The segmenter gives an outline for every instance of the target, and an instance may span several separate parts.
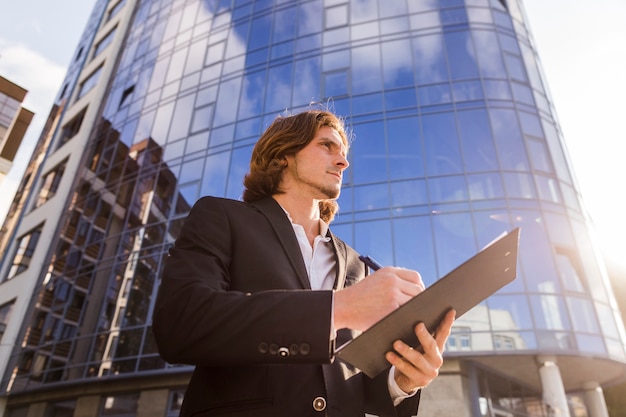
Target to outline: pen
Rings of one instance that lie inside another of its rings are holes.
[[[372,271],[376,271],[382,268],[383,267],[379,263],[369,256],[365,256],[361,255],[360,257],[359,255],[359,259],[367,265]]]

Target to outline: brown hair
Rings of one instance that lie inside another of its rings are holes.
[[[338,132],[347,148],[349,143],[343,122],[336,116],[330,112],[319,110],[310,110],[294,115],[277,117],[261,136],[253,149],[250,164],[250,170],[244,179],[243,201],[252,202],[272,195],[282,193],[279,186],[286,163],[285,156],[294,155],[306,146],[315,136],[320,128],[327,126]],[[321,200],[320,204],[320,217],[329,224],[339,208],[335,200]]]

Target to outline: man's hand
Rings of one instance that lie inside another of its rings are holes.
[[[418,272],[402,268],[392,267],[384,267],[360,281],[356,284],[336,292],[334,298],[334,325],[336,329],[347,328],[364,331],[396,309],[424,290],[425,286]]]
[[[398,354],[387,351],[386,358],[395,368],[395,380],[399,387],[407,393],[425,387],[438,376],[439,370],[443,363],[442,355],[446,341],[450,333],[456,314],[455,310],[450,310],[439,325],[434,334],[430,334],[423,323],[419,323],[415,329],[415,333],[421,345],[421,349],[416,350],[399,340],[395,341],[393,347]]]

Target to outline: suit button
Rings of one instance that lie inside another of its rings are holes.
[[[326,400],[325,398],[320,396],[321,397],[316,397],[313,401],[313,406],[314,410],[320,412],[325,410],[326,408]]]
[[[297,355],[299,352],[299,348],[297,344],[293,344],[289,346],[289,351],[291,355]]]
[[[278,350],[278,354],[279,356],[285,358],[283,357],[288,357],[290,354],[289,349],[285,347],[280,347]]]
[[[277,344],[270,344],[269,348],[269,352],[271,355],[275,355],[279,352],[278,351],[279,348]]]
[[[301,354],[306,356],[307,355],[310,353],[310,345],[306,343],[302,343],[300,346],[300,352]]]
[[[258,347],[259,352],[263,354],[269,353],[268,352],[269,348],[267,343],[265,342],[261,342]]]

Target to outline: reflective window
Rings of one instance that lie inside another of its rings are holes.
[[[385,88],[394,88],[414,85],[413,64],[411,53],[411,43],[409,39],[404,39],[395,41],[382,43],[382,61],[384,81]]]
[[[351,147],[350,154],[353,168],[354,184],[360,184],[383,180],[387,180],[387,168],[386,145],[383,124],[379,122],[355,125],[354,128],[355,132],[357,132],[355,140]]]
[[[355,94],[372,92],[382,90],[381,55],[380,44],[374,44],[366,46],[351,48],[351,61],[352,65],[351,69],[352,93]]]
[[[117,27],[115,27],[107,33],[96,45],[94,49],[93,57],[95,57],[99,55],[107,46],[111,44],[115,36],[116,31]]]
[[[485,110],[468,110],[457,112],[457,119],[463,155],[463,161],[465,166],[465,170],[470,172],[477,171],[498,170],[498,162],[490,127],[488,115]]]
[[[450,113],[438,113],[440,114],[426,115],[422,116],[422,130],[424,137],[426,156],[426,163],[427,171],[430,176],[435,175],[453,174],[463,172],[463,168],[457,131],[454,115]]]
[[[120,0],[108,11],[106,20],[108,21],[112,19],[121,10],[125,3],[125,0]]]
[[[444,203],[468,200],[467,187],[464,176],[445,176],[447,177],[432,178],[428,180],[428,185],[430,198],[430,202],[434,204],[439,203]]]
[[[612,338],[619,339],[619,334],[618,329],[616,323],[616,313],[609,305],[597,303],[595,304],[598,314],[598,319],[600,323],[603,334]]]
[[[139,395],[137,392],[132,394],[120,394],[104,397],[101,410],[98,416],[130,417],[135,416],[138,408]]]
[[[348,22],[348,4],[338,5],[340,6],[330,7],[325,9],[325,29],[329,29],[337,27],[346,25]]]
[[[393,247],[388,242],[393,242],[392,235],[392,228],[389,220],[376,220],[378,221],[356,222],[354,226],[355,248],[359,253],[371,256],[383,265],[393,265],[394,261],[393,254]]]
[[[524,238],[519,241],[518,269],[518,276],[522,276],[527,286],[527,291],[553,294],[561,291],[560,283],[553,277],[558,277],[553,255],[553,251],[544,226],[544,221],[538,212],[532,211],[517,211],[512,214],[516,225],[523,230]]]
[[[559,269],[561,279],[565,288],[569,291],[578,292],[585,292],[585,287],[583,284],[581,272],[582,272],[581,266],[577,256],[573,250],[562,247],[556,247],[555,255],[558,269]]]
[[[535,198],[536,195],[535,188],[532,176],[528,174],[516,173],[505,173],[502,174],[507,195],[511,198],[530,199]]]
[[[542,200],[554,203],[560,203],[561,201],[559,188],[558,183],[554,178],[548,177],[541,175],[536,175],[535,178],[537,186],[539,197]]]
[[[562,297],[554,295],[545,295],[530,296],[531,309],[533,316],[535,327],[540,329],[557,330],[567,330],[571,328],[568,314],[563,301]]]
[[[532,317],[526,296],[516,295],[493,295],[486,300],[489,307],[489,313],[491,326],[494,331],[505,330],[524,330],[533,328]]]
[[[293,68],[291,64],[277,66],[269,69],[267,81],[267,92],[265,98],[265,110],[269,112],[278,112],[285,109],[287,107],[291,107],[290,99],[292,87],[292,74]]]
[[[17,239],[15,252],[12,259],[8,273],[5,279],[7,280],[12,278],[29,268],[31,258],[35,251],[43,226],[42,224]]]
[[[550,159],[544,142],[540,140],[532,138],[528,138],[527,142],[529,149],[529,154],[532,166],[536,170],[545,172],[549,173],[552,172],[550,163]]]
[[[523,82],[527,81],[526,72],[525,74],[524,64],[521,58],[505,53],[504,58],[510,78],[514,80]]]
[[[271,15],[267,15],[253,19],[250,29],[250,35],[248,38],[248,49],[251,50],[259,49],[259,48],[268,46],[269,41],[269,37],[272,32],[271,29],[272,24]]]
[[[11,313],[14,305],[15,299],[0,305],[0,342],[2,339],[2,337],[6,329],[7,324],[8,324],[11,317]]]
[[[432,243],[432,228],[429,216],[419,216],[421,217],[401,218],[393,219],[393,239],[395,260],[394,265],[419,271],[423,281],[427,287],[436,281],[439,277],[436,272],[435,253],[434,247]]]
[[[80,85],[78,92],[77,99],[81,98],[86,94],[93,88],[95,87],[98,82],[103,67],[100,66],[85,79]]]
[[[471,351],[472,345],[472,330],[470,327],[460,326],[455,325],[451,333],[446,342],[445,350],[453,352],[466,351]]]
[[[385,208],[389,206],[389,188],[387,183],[381,183],[381,184],[362,186],[358,186],[354,187],[354,207],[355,211],[364,210],[373,210]]]
[[[598,322],[594,309],[590,301],[586,299],[577,297],[566,297],[566,299],[570,314],[572,318],[572,325],[577,332],[592,333],[599,333]]]
[[[554,125],[546,122],[542,120],[543,125],[543,129],[545,132],[546,141],[554,168],[556,173],[559,178],[567,183],[572,183],[568,165],[565,159],[558,135]]]
[[[59,147],[61,146],[72,138],[79,132],[82,125],[83,120],[87,110],[87,108],[83,108],[79,113],[63,126],[58,145]]]
[[[50,199],[55,195],[61,181],[66,166],[67,160],[61,163],[51,170],[51,171],[44,175],[38,197],[34,207],[38,207]]]
[[[185,390],[183,387],[178,389],[171,389],[169,395],[168,408],[167,412],[166,417],[178,417],[181,409],[184,397]]]
[[[193,113],[191,129],[191,134],[199,131],[208,129],[211,125],[211,118],[213,111],[214,106],[212,102],[211,104],[201,107],[195,109]]]
[[[76,400],[64,400],[66,401],[60,401],[48,402],[46,406],[45,417],[73,417],[76,406]]]
[[[474,49],[472,45],[472,38],[469,32],[451,32],[444,35],[446,47],[450,76],[452,80],[472,78],[478,78],[479,74]]]
[[[296,61],[294,65],[294,78],[292,96],[292,104],[303,103],[309,103],[313,97],[320,97],[320,93],[322,82],[327,82],[322,80],[320,73],[320,57],[310,58]],[[334,91],[331,95],[325,92],[321,95],[325,97],[343,94],[350,83],[346,80],[333,83],[335,87],[343,81],[344,91]]]
[[[585,282],[593,299],[602,302],[606,304],[610,304],[609,298],[607,294],[607,287],[602,283],[606,280],[598,278],[604,274],[599,270],[599,266],[595,258],[595,249],[592,243],[593,241],[590,236],[588,226],[578,220],[572,220],[572,226],[576,244],[578,249],[577,253],[580,260],[581,273],[586,278]]]
[[[457,81],[452,84],[452,92],[454,100],[458,103],[465,101],[474,101],[483,99],[483,92],[482,87],[480,81],[476,80],[470,80],[468,81]]]
[[[390,177],[396,179],[423,177],[425,172],[424,167],[423,150],[418,119],[416,118],[389,119],[386,124],[387,136],[387,144],[389,155],[389,167]]]
[[[432,217],[433,223],[435,239],[435,247],[437,260],[438,272],[439,277],[451,271],[470,257],[476,253],[471,218],[469,213],[460,213],[456,214],[438,214]]]
[[[416,80],[418,85],[429,84],[448,80],[448,71],[444,52],[443,39],[441,34],[435,35],[429,35],[413,38],[413,45]]]
[[[582,334],[576,333],[575,337],[579,353],[580,352],[585,352],[604,356],[607,352],[605,342],[601,337],[586,334]]]
[[[415,88],[407,88],[405,89],[396,90],[390,91],[386,91],[384,95],[384,100],[386,109],[390,110],[406,108],[413,109],[417,108],[417,94]]]
[[[516,113],[512,110],[496,109],[490,109],[489,113],[496,146],[501,164],[508,170],[526,171],[529,169],[521,133],[517,119]]]
[[[500,198],[504,198],[504,192],[502,182],[500,176],[497,174],[474,174],[467,176],[469,195],[469,199],[473,201],[480,200]]]
[[[419,102],[420,106],[427,106],[448,103],[452,102],[452,93],[450,87],[450,85],[446,83],[447,84],[440,84],[425,86],[418,87],[418,92]]]

